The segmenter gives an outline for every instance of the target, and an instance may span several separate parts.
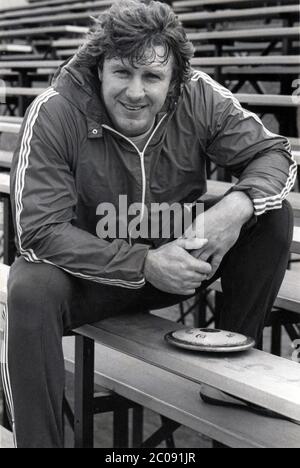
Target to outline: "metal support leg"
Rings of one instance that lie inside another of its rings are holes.
[[[113,448],[129,448],[129,411],[128,407],[124,407],[124,405],[120,405],[114,410],[113,423]]]
[[[143,412],[143,408],[142,406],[138,406],[134,408],[133,407],[132,420],[132,447],[138,447],[142,444],[143,440],[143,423],[144,417]]]
[[[93,404],[94,392],[94,340],[77,335],[75,339],[75,409],[74,413],[75,425],[75,448],[93,448],[94,418]]]
[[[275,323],[274,323],[271,328],[271,354],[278,355],[276,356],[281,356],[281,352],[282,334],[282,327],[280,322],[279,321]]]

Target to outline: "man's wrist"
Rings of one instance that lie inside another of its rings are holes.
[[[252,201],[246,193],[242,191],[233,191],[224,197],[224,203],[228,208],[228,210],[232,212],[233,219],[239,219],[242,225],[246,223],[250,220],[254,213],[254,206]]]

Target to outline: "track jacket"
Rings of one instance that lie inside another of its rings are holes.
[[[245,191],[253,201],[255,214],[261,215],[268,210],[279,208],[294,184],[297,167],[291,156],[289,143],[285,138],[271,133],[262,124],[257,116],[243,109],[231,93],[202,72],[195,72],[190,82],[185,85],[174,109],[170,111],[163,109],[157,117],[156,126],[142,152],[131,141],[113,128],[100,96],[100,83],[95,70],[78,66],[75,58],[59,69],[51,87],[36,99],[26,112],[11,170],[11,194],[17,246],[20,254],[29,262],[45,262],[56,266],[75,276],[104,284],[130,288],[140,288],[145,284],[144,263],[151,242],[136,242],[132,245],[125,239],[100,239],[96,233],[98,204],[110,202],[118,207],[119,194],[127,194],[129,204],[137,202],[147,207],[152,203],[193,203],[206,192],[206,158],[230,171],[239,180],[233,190]]]

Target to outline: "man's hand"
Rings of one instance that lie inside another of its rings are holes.
[[[197,230],[201,227],[200,231],[203,237],[203,224],[204,226],[204,235],[208,242],[203,248],[192,253],[195,257],[211,264],[212,270],[208,278],[209,279],[214,275],[219,267],[222,260],[226,253],[231,249],[238,239],[242,226],[252,217],[254,209],[252,202],[248,196],[242,192],[232,192],[215,205],[210,209],[197,217],[193,224],[196,235],[197,237]]]
[[[150,250],[147,256],[145,266],[145,279],[157,288],[165,292],[182,295],[191,295],[195,294],[196,289],[200,286],[203,280],[207,279],[207,275],[210,275],[212,270],[211,266],[203,260],[194,258],[188,251],[191,250],[198,251],[206,245],[207,241],[199,238],[192,239],[179,239],[169,243],[155,250]]]

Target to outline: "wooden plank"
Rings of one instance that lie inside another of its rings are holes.
[[[10,194],[10,175],[7,173],[0,172],[0,193]]]
[[[300,227],[296,226],[294,226],[293,239],[291,250],[292,253],[295,253],[300,254]],[[300,282],[300,277],[299,280]]]
[[[55,69],[59,67],[62,63],[62,61],[60,60],[42,60],[22,61],[18,61],[14,62],[8,61],[2,60],[4,61],[0,61],[0,69],[4,68],[5,69],[10,68],[11,70],[28,69],[47,68]]]
[[[299,28],[295,26],[294,27],[264,28],[225,31],[201,32],[188,33],[187,36],[192,41],[223,41],[227,40],[246,41],[250,40],[257,41],[264,41],[267,39],[276,39],[281,40],[284,38],[288,38],[298,40],[299,38]]]
[[[297,138],[289,137],[289,140],[291,144],[293,149],[295,150],[293,151],[300,151],[300,138]]]
[[[4,122],[11,123],[19,124],[21,125],[23,121],[23,117],[14,116],[10,116],[2,115],[0,117],[0,123]]]
[[[13,437],[12,433],[5,429],[4,427],[0,426],[0,448],[7,449],[9,449],[14,448]]]
[[[208,23],[213,23],[225,21],[241,21],[245,20],[248,21],[257,19],[258,20],[264,21],[269,18],[292,16],[294,16],[295,23],[299,16],[299,5],[290,5],[270,7],[252,8],[229,10],[222,10],[211,12],[199,12],[183,13],[178,15],[179,19],[182,21],[184,26],[193,25],[198,26],[205,25]]]
[[[258,106],[284,107],[300,107],[300,96],[278,95],[271,95],[263,94],[265,95],[253,94],[248,94],[238,93],[234,95],[242,104],[246,104]]]
[[[10,168],[11,166],[13,156],[13,152],[11,151],[0,150],[0,168]]]
[[[2,13],[2,17],[6,19],[13,18],[33,16],[37,16],[48,15],[57,13],[61,13],[74,11],[83,10],[85,11],[89,9],[93,11],[102,10],[108,6],[107,2],[103,2],[103,0],[97,1],[90,1],[82,2],[71,4],[63,4],[63,5],[47,7],[47,6],[31,9],[25,9],[23,8],[18,10],[6,12]]]
[[[94,325],[86,325],[78,330],[81,334],[91,337],[100,343],[197,383],[205,383],[233,395],[272,410],[280,414],[300,421],[300,394],[299,390],[300,378],[300,367],[297,363],[281,358],[263,353],[257,350],[252,350],[246,353],[220,356],[196,353],[180,350],[169,345],[163,339],[165,334],[181,326],[147,314],[129,314],[100,322]]]
[[[0,52],[20,53],[30,53],[32,52],[32,48],[30,45],[20,44],[0,44]]]
[[[298,149],[297,151],[293,151],[293,156],[298,166],[299,164],[300,166],[300,152]]]
[[[29,88],[23,87],[25,88],[17,87],[6,87],[5,90],[5,95],[8,96],[30,96],[34,97],[39,95],[40,94],[45,91],[46,88]]]
[[[248,56],[220,57],[194,57],[191,62],[192,66],[230,66],[255,65],[300,65],[300,60],[299,55],[291,55],[285,56],[271,55],[269,56]]]
[[[1,132],[6,133],[11,133],[18,134],[20,130],[20,125],[18,124],[13,123],[3,122],[0,121],[0,134]]]
[[[52,7],[60,5],[73,4],[77,3],[80,1],[78,0],[53,0],[48,2],[42,1],[38,1],[35,3],[24,5],[15,6],[3,8],[0,8],[0,13],[4,12],[21,11],[25,10],[27,11],[36,10],[37,8],[44,7]],[[103,6],[108,6],[114,2],[112,1],[117,1],[115,0],[102,0]]]
[[[73,13],[68,13],[53,15],[42,16],[32,17],[27,17],[19,19],[11,19],[0,21],[0,28],[11,28],[20,26],[37,25],[51,24],[55,25],[60,24],[70,24],[75,21],[77,25],[88,24],[92,24],[91,17],[91,12],[85,12]]]
[[[179,18],[183,23],[185,25],[200,25],[207,24],[207,22],[214,22],[239,20],[244,20],[272,18],[284,16],[284,17],[294,15],[296,22],[299,9],[298,5],[289,5],[287,6],[282,6],[259,8],[254,8],[242,10],[228,10],[210,13],[190,13],[180,14]],[[76,13],[47,14],[46,16],[30,17],[22,17],[18,19],[9,19],[0,21],[0,27],[7,28],[31,24],[33,25],[38,24],[55,24],[64,23],[66,24],[74,22],[80,24],[89,22],[91,16],[91,12],[87,11]]]
[[[270,419],[243,411],[211,406],[202,402],[199,396],[200,386],[197,384],[117,351],[98,343],[95,348],[95,382],[99,385],[112,390],[126,398],[130,399],[155,412],[170,418],[196,431],[231,447],[240,448],[275,447],[299,447],[299,426],[285,421]],[[63,343],[66,366],[69,370],[74,371],[74,338],[64,338]]]
[[[0,266],[0,303],[2,304],[6,304],[7,298],[7,281],[10,269],[11,268],[7,265],[1,263]]]
[[[29,37],[50,35],[75,34],[85,34],[88,32],[88,28],[79,26],[67,25],[62,25],[60,26],[51,26],[38,28],[19,29],[4,31],[0,31],[0,39],[8,38],[23,37]]]
[[[259,4],[260,5],[262,4],[262,0],[179,0],[173,2],[173,7],[175,11],[189,8],[193,9],[202,8],[208,9],[225,8],[242,8],[247,6],[251,6]],[[263,3],[266,4],[278,4],[278,0],[264,0]],[[291,3],[291,4],[295,2],[295,0],[284,0],[284,3]]]

